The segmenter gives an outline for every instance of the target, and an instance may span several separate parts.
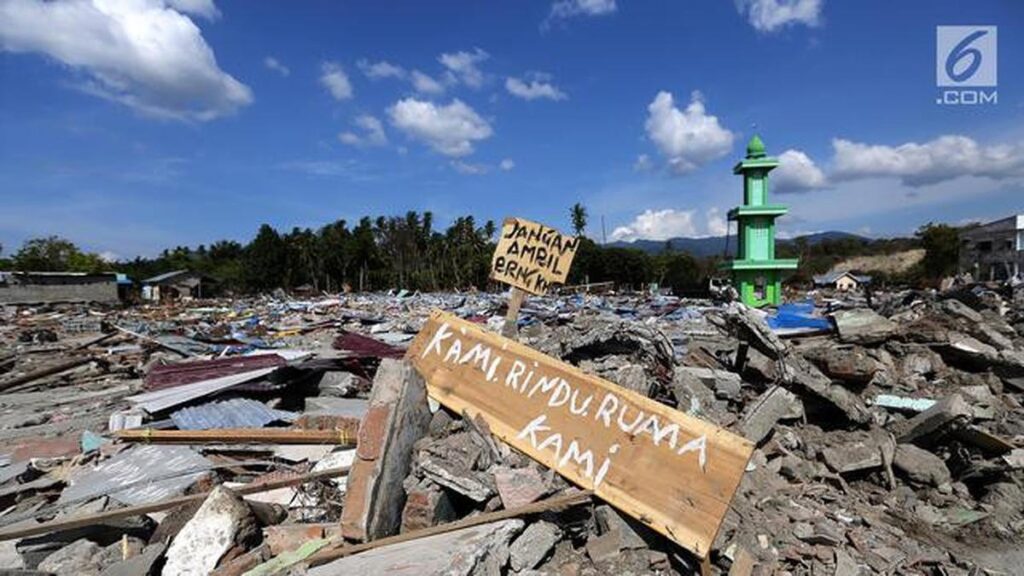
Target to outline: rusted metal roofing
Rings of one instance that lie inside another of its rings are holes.
[[[333,343],[335,349],[347,351],[351,353],[354,358],[402,358],[406,352],[402,349],[369,337],[353,332],[346,331],[337,337]]]
[[[263,368],[277,367],[285,365],[285,359],[276,354],[262,354],[258,355],[220,358],[210,360],[201,360],[153,366],[145,377],[145,389],[150,390],[159,390],[182,385],[251,371]]]

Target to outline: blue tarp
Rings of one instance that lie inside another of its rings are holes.
[[[815,308],[812,301],[786,303],[780,305],[774,315],[768,315],[765,319],[769,327],[774,331],[830,331],[833,327],[828,319],[814,315]]]

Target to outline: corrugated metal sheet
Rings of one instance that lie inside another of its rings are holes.
[[[262,354],[249,356],[220,358],[209,360],[182,362],[152,367],[145,377],[145,389],[150,390],[158,390],[255,370],[265,368],[283,366],[286,362],[284,358],[276,354]]]
[[[62,492],[58,502],[63,503],[107,495],[127,505],[137,505],[156,502],[181,494],[211,468],[210,462],[187,446],[163,445],[138,445],[116,455],[92,469],[76,469],[69,480],[69,486]]]
[[[179,430],[202,430],[226,428],[258,428],[275,421],[292,421],[297,416],[291,412],[271,409],[264,404],[255,400],[242,398],[238,398],[219,402],[214,402],[198,406],[184,408],[171,414],[171,418]]]
[[[406,352],[402,349],[369,337],[353,332],[346,331],[336,338],[333,344],[333,348],[346,351],[356,358],[402,358]]]
[[[184,404],[193,400],[214,394],[253,380],[265,377],[278,368],[264,368],[258,370],[235,374],[142,394],[127,397],[126,400],[151,414],[159,412]]]

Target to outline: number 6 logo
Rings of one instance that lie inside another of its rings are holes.
[[[997,26],[937,26],[936,31],[936,80],[938,86],[959,87],[996,86],[997,76]]]
[[[945,71],[949,78],[958,83],[963,82],[970,78],[977,71],[981,64],[983,56],[981,51],[978,48],[970,47],[973,42],[979,38],[987,34],[988,30],[978,30],[968,35],[955,46],[950,52],[945,63]],[[966,57],[970,57],[970,62],[961,72],[957,73],[956,66]]]

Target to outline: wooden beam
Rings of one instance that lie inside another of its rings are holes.
[[[173,498],[154,503],[116,509],[93,514],[62,519],[27,527],[18,527],[0,531],[0,541],[24,538],[30,536],[86,526],[109,520],[141,515],[173,508],[185,504],[201,502],[209,496],[210,491]],[[348,475],[349,467],[338,467],[280,480],[254,483],[232,489],[235,494],[242,496],[270,491],[281,488],[304,484],[324,479]]]
[[[0,391],[4,391],[25,384],[29,383],[47,376],[54,375],[75,368],[93,361],[93,356],[86,356],[77,358],[58,364],[46,367],[12,379],[0,382]]]
[[[364,543],[347,546],[343,545],[320,551],[308,559],[309,566],[319,565],[351,555],[377,548],[446,533],[462,529],[503,520],[561,509],[591,501],[593,493],[589,491],[577,491],[515,508],[481,514],[456,521],[379,539]]]
[[[505,322],[502,331],[502,335],[508,338],[515,339],[518,333],[518,317],[521,306],[525,299],[527,293],[522,289],[512,286]]]
[[[169,444],[199,444],[212,443],[231,444],[240,443],[271,444],[331,444],[343,446],[356,446],[356,435],[351,431],[342,429],[326,430],[312,430],[285,428],[231,428],[204,430],[161,430],[146,428],[115,431],[115,437],[123,441]]]

